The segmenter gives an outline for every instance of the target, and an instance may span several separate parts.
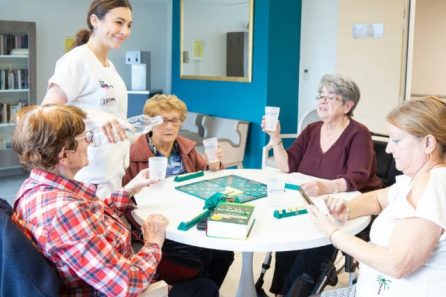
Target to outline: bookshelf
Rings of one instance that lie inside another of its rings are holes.
[[[18,172],[20,168],[16,155],[12,149],[12,137],[15,127],[13,119],[17,111],[24,106],[36,103],[36,24],[33,22],[11,21],[0,20],[0,177]]]

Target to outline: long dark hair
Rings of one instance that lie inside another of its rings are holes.
[[[91,4],[88,11],[87,17],[87,21],[88,29],[83,29],[79,30],[76,34],[76,38],[72,46],[72,48],[82,45],[88,42],[90,37],[91,33],[94,29],[90,21],[91,15],[96,15],[101,21],[107,13],[111,10],[115,8],[122,7],[128,8],[132,11],[132,6],[128,0],[94,0]]]

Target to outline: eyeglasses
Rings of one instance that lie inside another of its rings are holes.
[[[316,96],[315,99],[319,101],[323,101],[322,100],[329,102],[340,101],[342,101],[342,98],[338,98],[340,97],[336,95],[337,96]]]
[[[94,135],[93,131],[89,131],[91,130],[87,131],[86,131],[84,136],[83,138],[87,144],[91,144],[93,141]],[[74,138],[77,140],[79,140],[79,137]]]
[[[163,124],[166,124],[170,123],[175,126],[180,124],[181,123],[181,119],[179,118],[173,118],[171,119],[163,118]]]

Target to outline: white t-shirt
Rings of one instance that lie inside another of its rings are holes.
[[[128,141],[113,143],[107,142],[101,128],[93,124],[92,120],[105,115],[101,111],[126,120],[128,99],[126,86],[110,60],[109,67],[104,67],[86,44],[85,44],[72,49],[57,61],[54,74],[49,80],[49,84],[53,83],[58,85],[65,93],[68,100],[67,104],[74,105],[86,111],[93,110],[88,114],[90,118],[87,122],[87,129],[94,132],[96,145],[90,145],[88,149],[89,165],[77,173],[76,179],[89,183],[99,184],[99,196],[103,197],[120,188],[122,178],[129,163],[129,149],[130,145]]]
[[[376,245],[386,247],[389,243],[393,230],[398,219],[417,217],[429,220],[446,230],[446,168],[436,168],[431,171],[429,180],[425,190],[415,209],[408,203],[406,198],[412,187],[411,178],[407,176],[399,176],[389,192],[389,204],[374,221],[370,233],[371,242]],[[445,296],[446,288],[446,234],[442,234],[428,261],[421,266],[418,270],[403,278],[396,279],[361,263],[359,276],[356,291],[356,296],[361,297],[369,296],[416,297],[426,297]]]

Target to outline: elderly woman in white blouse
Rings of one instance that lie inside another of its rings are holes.
[[[326,202],[332,216],[341,221],[365,215],[378,215],[372,226],[370,234],[371,242],[366,242],[356,237],[341,231],[333,221],[314,207],[309,208],[312,217],[316,223],[327,235],[333,244],[360,262],[360,271],[356,288],[343,289],[350,291],[348,296],[391,296],[418,297],[445,296],[446,288],[446,168],[445,160],[446,148],[446,103],[434,96],[407,101],[388,115],[390,141],[387,147],[387,152],[391,153],[395,159],[397,169],[403,172],[393,186],[361,195],[348,202],[338,199],[327,199]],[[332,292],[323,293],[322,296],[341,296]]]

